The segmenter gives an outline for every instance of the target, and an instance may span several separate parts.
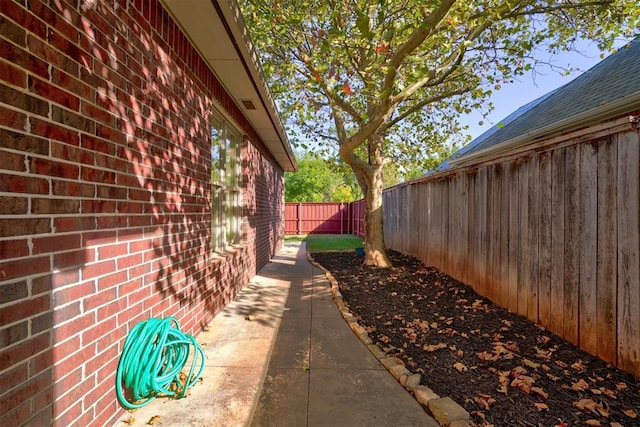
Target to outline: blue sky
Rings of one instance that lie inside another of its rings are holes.
[[[602,60],[601,53],[595,44],[583,41],[576,46],[578,50],[557,55],[551,58],[543,52],[538,55],[539,59],[549,62],[558,67],[576,69],[569,75],[564,75],[558,70],[554,70],[547,66],[539,66],[534,75],[530,72],[520,77],[511,84],[504,85],[500,91],[494,93],[491,99],[494,105],[494,110],[484,119],[479,111],[461,118],[461,122],[470,126],[467,132],[474,139],[523,105],[569,82]],[[615,47],[621,46],[625,42],[618,42]],[[479,125],[479,121],[483,121],[484,125]]]

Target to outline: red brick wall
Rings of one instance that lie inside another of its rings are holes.
[[[227,93],[157,0],[132,1],[6,0],[0,1],[0,425],[112,425],[122,413],[114,392],[114,375],[124,339],[132,325],[150,317],[177,316],[184,331],[197,334],[279,247],[283,230],[283,173]],[[245,135],[243,168],[245,213],[244,246],[221,257],[211,254],[209,116],[215,105],[226,113]]]

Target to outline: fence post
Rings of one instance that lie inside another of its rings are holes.
[[[300,235],[302,234],[302,203],[299,203],[298,206],[297,215],[298,219],[297,224],[297,234]]]

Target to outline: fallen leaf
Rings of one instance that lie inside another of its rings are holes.
[[[476,397],[473,397],[473,400],[485,409],[487,410],[489,409],[491,404],[496,402],[496,400],[489,395],[483,394],[480,395]]]
[[[623,425],[619,423],[615,422],[611,422],[610,425],[610,427],[623,427]]]
[[[539,387],[533,387],[532,386],[531,391],[536,393],[542,397],[546,399],[547,399],[549,395],[543,389]]]
[[[606,388],[601,388],[602,393],[606,395],[608,397],[612,399],[617,399],[616,392]]]
[[[462,372],[466,372],[468,369],[465,365],[460,362],[457,362],[453,365],[455,369],[462,373]]]
[[[135,419],[134,417],[130,417],[122,421],[128,425],[133,425],[135,423]]]
[[[153,425],[159,420],[160,416],[156,415],[154,417],[153,415],[147,423],[149,425]]]
[[[577,382],[572,384],[570,388],[575,391],[583,391],[589,389],[589,385],[583,380],[581,379]]]
[[[539,363],[536,363],[528,359],[524,359],[522,360],[523,364],[533,369],[536,369],[541,366],[540,365]]]
[[[602,424],[601,425],[600,421],[594,419],[590,419],[586,421],[585,424],[589,426],[601,426]]]
[[[581,361],[579,361],[574,363],[570,366],[574,369],[579,371],[583,371],[585,369],[584,366]]]
[[[556,360],[554,363],[558,366],[562,368],[566,368],[568,365],[562,361],[560,360]]]
[[[549,373],[547,373],[547,377],[553,381],[555,382],[561,379],[560,378],[560,377],[554,375]]]
[[[439,344],[431,345],[424,345],[423,348],[424,351],[432,352],[437,350],[447,348],[447,344],[443,343],[437,343]]]
[[[534,403],[534,405],[538,411],[542,411],[544,410],[548,411],[549,409],[548,405],[544,403]]]
[[[590,389],[591,392],[596,395],[601,395],[602,393],[602,391],[598,389]]]
[[[622,390],[627,388],[627,384],[622,382],[621,382],[616,385],[616,386],[618,390]]]
[[[511,327],[513,325],[511,321],[507,320],[502,320],[502,323],[508,327]]]
[[[626,416],[631,418],[634,419],[638,417],[638,413],[634,410],[632,409],[628,409],[630,410],[624,410],[623,412]]]
[[[573,407],[574,406],[581,410],[587,410],[595,413],[595,409],[597,405],[597,403],[591,399],[582,399],[578,401],[573,403]]]

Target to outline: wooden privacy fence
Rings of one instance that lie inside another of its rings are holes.
[[[640,137],[637,129],[583,141],[572,141],[546,151],[471,168],[456,170],[392,188],[384,192],[385,220],[385,238],[389,247],[413,255],[473,287],[480,293],[500,305],[529,318],[589,352],[640,377],[640,148]]]
[[[356,202],[327,202],[285,203],[285,234],[354,234],[361,237],[364,236],[364,201],[358,201]]]

